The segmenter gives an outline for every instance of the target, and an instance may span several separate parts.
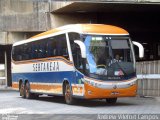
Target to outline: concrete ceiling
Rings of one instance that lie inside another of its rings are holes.
[[[97,12],[160,12],[160,4],[158,3],[142,3],[128,2],[124,3],[120,2],[119,3],[115,2],[117,3],[111,2],[72,2],[72,3],[65,5],[67,6],[60,7],[57,9],[55,9],[51,12],[56,13],[80,13]]]

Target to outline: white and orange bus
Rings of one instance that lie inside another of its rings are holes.
[[[99,24],[74,24],[72,25],[68,25],[51,30],[37,35],[31,38],[17,42],[13,44],[12,53],[12,87],[20,91],[20,95],[25,98],[29,99],[30,98],[37,97],[42,94],[65,96],[64,97],[67,104],[73,104],[76,98],[93,99],[105,99],[109,103],[116,103],[118,97],[131,97],[136,95],[137,88],[136,81],[135,57],[133,47],[133,43],[139,47],[139,53],[140,57],[143,57],[143,48],[140,44],[136,42],[132,42],[127,31],[121,28],[115,26]]]

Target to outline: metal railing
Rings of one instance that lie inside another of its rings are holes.
[[[138,82],[137,80],[138,86],[138,94],[142,96],[160,96],[160,60],[156,60],[158,61],[153,61],[137,62],[136,68],[137,70],[137,74]]]
[[[4,64],[0,64],[0,85],[5,85],[6,79],[5,75],[5,71]]]

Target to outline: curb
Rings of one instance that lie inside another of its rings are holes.
[[[2,86],[0,86],[0,91],[15,91],[12,87]]]

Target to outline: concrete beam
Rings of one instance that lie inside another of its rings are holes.
[[[53,12],[61,8],[63,8],[75,2],[69,2],[63,1],[65,2],[59,1],[55,1],[57,2],[51,2],[50,7],[50,12]]]
[[[40,12],[38,13],[43,12],[41,13],[49,12],[49,2],[46,0],[0,0],[0,14],[3,15],[21,14],[28,14],[35,13]]]
[[[65,25],[69,24],[73,24],[86,23],[97,23],[97,18],[96,14],[92,13],[94,14],[84,14],[78,13],[76,14],[55,14],[51,16],[51,27],[54,28]]]
[[[62,2],[54,4],[53,9],[51,6],[51,11],[54,13],[67,13],[86,12],[134,12],[141,11],[139,12],[148,11],[156,11],[160,4],[160,2],[157,0],[101,0],[93,1],[91,0],[86,2],[84,1],[78,2],[74,2],[67,4],[66,2],[62,3]]]
[[[26,39],[25,34],[26,33],[19,33],[5,32],[0,32],[0,45],[2,45],[13,44],[13,43],[21,40]]]
[[[50,28],[49,24],[48,24],[50,20],[49,13],[49,3],[47,0],[46,2],[42,1],[38,1],[32,0],[28,1],[16,0],[0,0],[0,31],[45,31],[49,29]]]
[[[33,13],[29,14],[22,14],[16,15],[16,14],[4,16],[5,15],[0,15],[0,31],[23,31],[21,32],[30,31],[44,31],[48,30],[50,26],[48,26],[49,16],[48,18],[48,13]]]

